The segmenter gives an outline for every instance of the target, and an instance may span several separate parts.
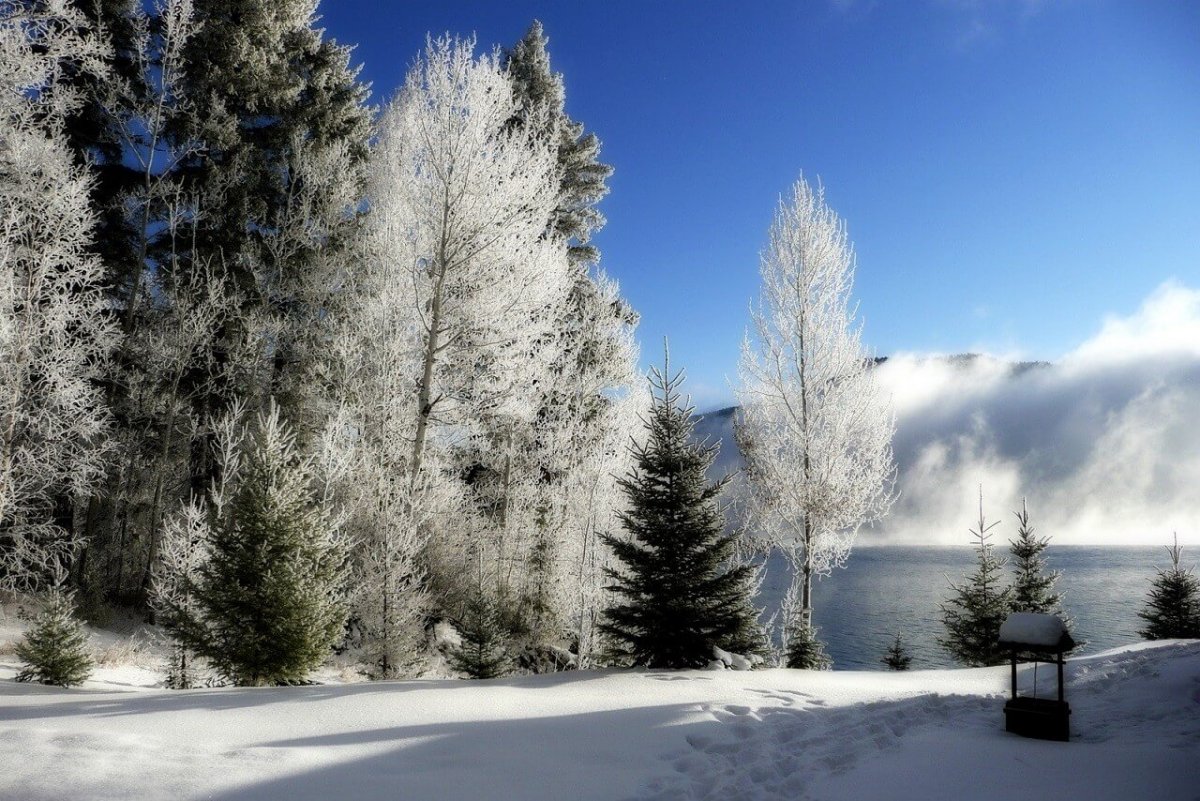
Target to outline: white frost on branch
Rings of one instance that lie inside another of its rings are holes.
[[[892,456],[893,414],[876,384],[872,359],[861,343],[850,302],[855,260],[843,221],[825,204],[821,187],[814,190],[800,178],[788,202],[780,201],[761,260],[761,296],[752,313],[752,330],[744,342],[740,364],[742,416],[737,432],[746,460],[746,510],[751,528],[790,557],[799,586],[787,595],[807,625],[811,618],[811,583],[846,562],[859,527],[885,516],[893,500],[894,467]]]
[[[401,92],[384,113],[370,188],[371,270],[407,284],[405,303],[394,311],[410,329],[416,363],[400,366],[415,388],[415,422],[409,459],[414,476],[419,472],[432,425],[478,420],[481,407],[521,404],[519,381],[547,324],[544,311],[553,307],[569,286],[563,242],[546,235],[546,223],[557,201],[559,177],[554,151],[533,133],[539,126],[507,127],[517,108],[507,74],[500,68],[498,54],[473,57],[473,41],[445,38],[428,41],[425,54],[412,69]]]
[[[478,536],[481,522],[467,511],[460,479],[449,466],[449,448],[468,439],[484,415],[504,413],[530,418],[536,409],[527,396],[528,384],[543,372],[544,357],[535,344],[545,339],[551,322],[548,312],[560,303],[570,283],[564,242],[547,234],[546,225],[557,200],[559,173],[551,145],[533,134],[537,126],[510,127],[517,110],[510,82],[495,53],[476,58],[473,40],[432,39],[383,116],[369,180],[366,252],[360,268],[347,276],[347,298],[331,350],[336,353],[329,383],[343,401],[344,439],[355,451],[355,469],[344,493],[358,545],[356,563],[364,584],[356,604],[375,663],[383,675],[395,671],[395,658],[427,604],[421,556],[447,548],[460,560]]]
[[[94,68],[99,48],[72,32],[82,21],[59,2],[50,2],[43,12],[24,12],[11,2],[0,5],[0,585],[10,589],[34,590],[49,582],[80,545],[76,535],[55,523],[56,503],[88,493],[103,471],[107,417],[98,384],[116,340],[101,290],[101,263],[88,252],[94,219],[89,203],[89,186],[66,144],[58,114],[68,106],[64,97],[53,97],[52,85],[65,59],[73,59],[82,68]]]

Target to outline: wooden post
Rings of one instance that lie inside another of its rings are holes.
[[[1011,652],[1011,695],[1014,700],[1017,696],[1017,653],[1014,648]]]
[[[1059,649],[1057,661],[1058,681],[1058,699],[1059,703],[1064,702],[1064,662],[1063,651]]]

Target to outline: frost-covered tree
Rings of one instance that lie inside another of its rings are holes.
[[[347,397],[347,406],[362,413],[352,418],[343,413],[336,421],[343,429],[342,445],[348,449],[351,460],[336,497],[346,511],[346,531],[353,544],[350,604],[353,621],[361,634],[362,654],[374,678],[396,678],[415,661],[421,646],[424,625],[429,608],[428,571],[423,555],[431,532],[439,530],[444,520],[457,520],[461,493],[458,483],[438,469],[436,463],[413,484],[402,467],[409,441],[399,436],[397,422],[382,408],[369,410],[353,405],[361,396]]]
[[[420,636],[428,601],[423,553],[431,532],[444,521],[458,519],[461,491],[456,480],[441,469],[437,459],[427,459],[423,470],[413,475],[407,466],[417,421],[417,318],[411,284],[404,272],[372,259],[348,286],[358,303],[339,316],[326,370],[326,386],[339,410],[330,421],[327,434],[346,452],[350,464],[338,491],[338,501],[346,511],[346,530],[353,545],[351,613],[362,632],[362,645],[374,676],[395,677]]]
[[[147,330],[171,314],[172,291],[163,280],[169,273],[169,251],[178,244],[171,210],[179,205],[181,191],[175,173],[182,157],[197,150],[196,142],[173,142],[167,131],[189,109],[187,99],[180,91],[183,46],[195,28],[190,0],[168,0],[150,5],[127,0],[68,0],[77,13],[75,27],[109,43],[102,57],[106,71],[102,78],[67,63],[49,93],[53,98],[65,93],[76,101],[64,117],[64,130],[76,161],[91,175],[91,201],[98,222],[92,252],[100,256],[107,311],[121,326],[110,370],[101,380],[113,419],[111,434],[114,456],[102,483],[88,500],[88,513],[83,521],[90,546],[81,554],[76,573],[88,604],[107,599],[144,601],[165,500],[177,501],[162,490],[175,474],[173,462],[180,441],[165,413],[175,407],[169,382],[154,370],[171,356],[146,346],[161,344]]]
[[[1137,613],[1147,624],[1139,633],[1148,640],[1176,638],[1200,639],[1200,582],[1194,574],[1192,568],[1183,568],[1180,562],[1182,550],[1176,537],[1173,546],[1167,547],[1171,562],[1171,568],[1160,569],[1154,579],[1144,608]]]
[[[601,536],[616,534],[620,526],[618,514],[627,503],[617,480],[632,467],[628,443],[641,427],[638,418],[649,397],[635,388],[642,380],[637,366],[638,352],[633,336],[633,322],[615,284],[600,274],[589,288],[591,301],[579,305],[558,339],[560,354],[574,361],[551,372],[535,426],[536,448],[543,478],[532,509],[544,510],[533,529],[541,543],[537,551],[544,559],[544,569],[529,571],[523,593],[533,623],[557,632],[570,628],[580,662],[586,662],[593,649],[592,637],[599,608],[604,566],[612,557]]]
[[[607,476],[624,472],[622,465],[599,475],[593,467],[624,451],[632,416],[623,412],[637,378],[636,354],[630,343],[636,317],[608,279],[593,265],[598,253],[588,240],[603,221],[595,206],[608,190],[604,183],[612,168],[597,162],[599,142],[565,113],[563,77],[552,72],[541,26],[537,22],[503,61],[517,102],[504,128],[510,132],[522,130],[548,145],[560,169],[555,201],[543,223],[546,237],[565,243],[568,266],[568,292],[532,313],[542,331],[524,348],[531,348],[518,374],[511,364],[495,363],[513,377],[522,403],[483,405],[476,429],[457,451],[471,500],[480,517],[482,541],[492,543],[494,569],[489,576],[506,625],[517,641],[523,665],[532,669],[561,663],[561,650],[571,643],[590,654],[600,552],[595,546],[595,520],[606,517],[606,530],[611,528],[615,483]]]
[[[164,599],[166,623],[180,643],[206,659],[219,673],[238,685],[269,685],[300,681],[328,655],[346,620],[342,597],[345,568],[344,546],[319,489],[319,472],[312,458],[298,453],[293,430],[282,420],[279,408],[272,404],[249,425],[239,424],[237,411],[222,424],[218,438],[222,480],[208,497],[206,556],[194,579],[181,575],[182,589]]]
[[[600,625],[616,661],[657,668],[701,668],[712,660],[714,646],[742,654],[757,653],[762,641],[749,596],[750,566],[731,566],[736,534],[724,534],[724,517],[719,497],[728,480],[709,482],[705,473],[715,459],[718,447],[694,444],[692,410],[679,395],[682,373],[671,374],[668,358],[662,370],[652,369],[653,404],[646,419],[647,441],[633,446],[635,468],[619,482],[629,499],[629,510],[620,516],[627,536],[606,535],[604,539],[619,562],[607,571],[614,596]]]
[[[83,21],[61,1],[27,8],[22,4],[0,4],[0,588],[36,591],[77,551],[82,537],[73,525],[75,501],[88,495],[104,468],[107,412],[97,385],[116,340],[107,314],[101,285],[102,265],[89,251],[94,221],[86,176],[74,164],[62,130],[62,119],[75,101],[68,92],[51,91],[65,68],[103,70],[101,46],[93,39],[76,34]]]
[[[569,272],[564,243],[545,228],[558,196],[558,172],[553,151],[530,127],[508,126],[517,108],[509,79],[495,54],[475,57],[472,40],[432,39],[384,114],[369,189],[368,257],[354,279],[355,303],[343,318],[355,373],[346,379],[363,445],[397,482],[388,514],[409,518],[405,526],[417,526],[412,547],[423,545],[440,603],[455,605],[447,595],[472,573],[483,548],[491,584],[498,578],[497,554],[503,545],[494,534],[506,528],[493,509],[469,515],[451,486],[459,479],[447,474],[454,450],[483,438],[482,420],[532,421],[538,408],[528,398],[530,384],[544,374],[550,355],[535,346],[546,338],[554,322],[551,312],[567,293]],[[456,510],[437,513],[437,533],[429,510],[445,502]],[[440,498],[431,501],[422,488],[435,488]],[[516,447],[514,440],[495,447]]]
[[[169,619],[174,614],[186,619],[196,619],[200,612],[194,593],[202,568],[208,557],[208,549],[212,534],[209,525],[209,509],[207,504],[193,499],[167,520],[162,533],[161,548],[155,563],[150,596],[152,607]],[[196,685],[193,654],[190,648],[180,640],[174,640],[165,685],[172,689],[188,689]],[[218,508],[214,513],[219,517],[222,511]]]
[[[414,329],[409,340],[415,345],[410,363],[399,366],[415,390],[415,419],[408,459],[412,480],[420,473],[432,426],[443,420],[464,421],[477,419],[480,408],[501,404],[528,405],[511,394],[533,344],[549,325],[537,316],[565,293],[567,274],[560,241],[545,236],[545,222],[557,199],[558,171],[552,150],[527,127],[508,130],[505,124],[516,108],[509,81],[496,55],[473,56],[474,41],[444,38],[428,41],[424,55],[410,71],[403,88],[384,113],[370,187],[372,260],[379,271],[393,271],[409,283],[408,301],[394,313]]]
[[[82,625],[75,615],[73,594],[58,586],[49,592],[45,607],[37,616],[16,647],[15,653],[24,666],[15,678],[18,682],[31,681],[65,687],[81,684],[88,678],[94,666],[87,637]]]
[[[1012,585],[1012,611],[1048,614],[1061,613],[1061,594],[1055,591],[1055,585],[1061,574],[1057,571],[1048,571],[1043,553],[1049,543],[1049,538],[1035,536],[1026,504],[1023,499],[1021,511],[1016,513],[1018,525],[1017,539],[1010,541],[1010,552],[1013,558],[1014,581]]]
[[[799,179],[787,201],[780,201],[760,263],[761,293],[742,352],[738,396],[743,408],[736,432],[746,460],[744,500],[748,526],[789,557],[798,589],[801,626],[812,625],[812,581],[846,562],[860,526],[880,519],[890,508],[895,471],[891,447],[895,419],[875,382],[872,359],[863,347],[850,300],[855,260],[844,222],[825,204],[823,191]]]
[[[325,410],[313,395],[330,311],[342,296],[338,288],[354,264],[349,246],[358,228],[372,114],[366,104],[367,90],[349,64],[350,49],[325,38],[317,23],[315,0],[192,0],[196,28],[181,50],[185,67],[179,86],[190,108],[170,126],[172,143],[200,142],[203,146],[183,159],[174,172],[202,209],[185,222],[184,239],[192,243],[170,270],[177,275],[220,268],[228,274],[240,305],[198,355],[190,377],[200,389],[195,414],[201,419],[214,419],[239,398],[263,407],[270,395],[283,407],[296,429],[300,448],[308,448],[324,424]],[[192,489],[201,494],[216,477],[209,432],[192,446]],[[227,353],[249,341],[255,345],[243,364],[230,364]]]
[[[960,584],[950,584],[951,597],[943,602],[940,606],[942,621],[947,633],[938,640],[955,659],[968,666],[984,666],[1004,663],[1007,654],[998,647],[999,631],[1011,608],[1012,589],[1002,585],[1001,578],[1005,561],[994,556],[993,547],[989,542],[991,531],[999,522],[987,523],[984,515],[981,489],[979,503],[979,518],[977,528],[969,531],[976,539],[977,563],[975,571]]]
[[[538,670],[552,650],[575,646],[577,658],[587,660],[593,648],[593,627],[598,608],[603,566],[609,555],[598,535],[617,531],[616,512],[624,503],[615,479],[629,469],[627,442],[638,426],[637,412],[644,398],[631,388],[639,381],[632,320],[619,311],[627,308],[615,284],[599,272],[595,279],[587,277],[588,302],[576,304],[570,296],[543,346],[553,350],[548,369],[524,392],[534,408],[516,415],[487,415],[469,451],[472,496],[485,512],[493,530],[499,570],[496,589],[510,627],[526,647],[522,657],[526,666]]]
[[[901,633],[897,632],[894,640],[887,650],[881,662],[891,670],[900,671],[904,671],[909,669],[912,659],[903,641]]]

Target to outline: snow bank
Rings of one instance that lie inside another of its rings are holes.
[[[590,671],[489,681],[430,680],[269,689],[115,690],[98,681],[73,692],[14,683],[12,657],[0,654],[0,747],[4,756],[0,799],[199,799],[286,801],[391,798],[445,801],[587,799],[957,799],[1195,799],[1194,766],[1200,754],[1200,642],[1136,646],[1068,662],[1067,697],[1074,711],[1070,744],[1027,740],[1003,732],[1003,706],[1009,667],[911,672],[695,671]],[[1032,667],[1024,667],[1020,679],[1027,688],[1033,681]]]

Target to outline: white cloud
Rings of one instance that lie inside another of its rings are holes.
[[[1077,370],[1088,365],[1166,357],[1200,358],[1200,291],[1187,288],[1176,282],[1168,282],[1155,290],[1136,313],[1126,318],[1111,316],[1105,319],[1100,332],[1064,358],[1064,365]]]
[[[1200,541],[1200,293],[1172,282],[1156,290],[1131,317],[1108,317],[1098,333],[1053,365],[1016,365],[988,356],[965,360],[905,354],[893,358],[880,368],[880,378],[894,393],[898,427],[895,445],[902,496],[888,520],[864,536],[864,541],[964,543],[976,503],[976,487],[983,484],[987,517],[1003,519],[997,541],[1013,534],[1012,513],[1027,495],[1037,529],[1060,543],[1164,543],[1176,529],[1182,542]]]

